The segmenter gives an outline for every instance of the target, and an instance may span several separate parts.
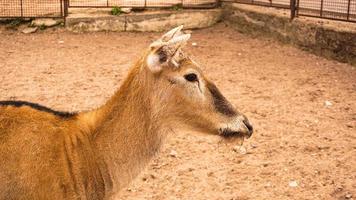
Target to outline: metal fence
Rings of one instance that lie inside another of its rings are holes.
[[[250,4],[254,5],[267,6],[281,8],[287,8],[291,10],[291,16],[292,18],[300,16],[314,17],[346,21],[352,22],[356,22],[356,0],[233,0],[228,2],[233,2],[245,4]]]
[[[66,16],[68,4],[67,6],[67,0],[0,0],[0,18],[63,18]]]
[[[205,8],[214,7],[218,4],[218,0],[69,0],[69,7],[78,8],[83,8],[83,7],[87,8],[94,7],[98,8],[103,7],[112,7],[116,6],[123,7],[148,8],[158,8],[165,7],[180,6],[186,8]]]
[[[0,18],[65,18],[68,13],[68,8],[112,7],[116,6],[123,7],[150,8],[155,8],[179,6],[186,8],[207,8],[214,7],[221,1],[217,0],[0,0]],[[315,17],[347,21],[352,22],[356,22],[356,0],[224,0],[227,2],[233,2],[256,5],[290,9],[292,18],[296,16],[302,16]]]
[[[0,18],[65,18],[68,13],[68,8],[73,7],[73,8],[108,7],[112,7],[116,6],[121,7],[152,8],[171,7],[175,6],[187,8],[207,8],[214,7],[218,4],[219,0],[0,0]]]
[[[356,0],[297,0],[296,5],[297,8],[296,13],[297,11],[296,16],[305,16],[322,18],[339,20],[346,21],[356,22]]]
[[[249,4],[263,6],[273,7],[282,8],[290,8],[290,0],[229,0],[231,1],[227,0],[224,2],[233,2],[245,4]]]

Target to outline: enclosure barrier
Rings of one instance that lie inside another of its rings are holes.
[[[114,6],[122,7],[145,8],[156,8],[173,7],[180,8],[178,7],[187,8],[208,8],[217,6],[219,0],[69,0],[69,7],[76,8],[99,8],[116,7]]]
[[[209,8],[216,7],[219,1],[217,0],[0,0],[0,18],[65,18],[68,14],[68,8],[99,8],[122,7],[147,8],[155,8],[172,7],[177,9],[184,8]]]
[[[226,0],[223,2],[234,2],[238,3],[265,6],[280,8],[286,8],[290,9],[291,13],[291,18],[301,16],[322,18],[334,20],[338,20],[352,22],[356,22],[356,0]]]
[[[273,7],[280,8],[290,8],[290,0],[223,0],[223,2],[234,2],[243,4],[247,4],[263,6]]]
[[[0,18],[64,18],[67,16],[68,10],[67,12],[68,6],[68,0],[0,0]]]
[[[153,8],[172,7],[176,9],[183,8],[209,8],[217,6],[220,1],[218,0],[0,0],[0,18],[63,18],[65,19],[68,14],[68,8],[99,8],[122,7],[147,8]],[[280,8],[290,9],[291,13],[291,18],[302,16],[323,18],[335,20],[339,20],[351,22],[356,22],[356,0],[222,0],[222,2],[232,2]]]
[[[345,21],[356,22],[356,0],[297,0],[296,5],[297,9],[296,12],[296,16],[301,16],[314,17]]]

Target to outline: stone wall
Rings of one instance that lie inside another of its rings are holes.
[[[138,31],[142,32],[149,31],[154,31],[156,32],[168,30],[177,26],[182,25],[187,29],[194,29],[208,27],[213,25],[222,19],[222,9],[212,9],[190,10],[183,9],[185,10],[173,11],[147,11],[140,13],[125,14],[118,16],[113,16],[109,14],[109,12],[99,14],[87,12],[89,13],[72,14],[68,16],[66,24],[67,29],[72,31],[79,32],[106,31]]]
[[[269,8],[231,3],[226,3],[223,5],[224,9],[224,20],[240,32],[250,34],[254,36],[271,37],[283,42],[292,44],[303,49],[325,57],[334,59],[356,65],[356,23],[340,22],[320,19],[299,17],[291,21],[290,18],[290,14],[288,9],[283,9]]]

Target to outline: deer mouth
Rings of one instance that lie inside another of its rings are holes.
[[[228,129],[220,129],[219,131],[219,135],[223,137],[228,139],[231,138],[244,138],[245,136],[245,135],[238,131],[236,131]]]
[[[247,119],[248,118],[245,118],[241,120],[239,119],[235,120],[233,123],[223,124],[223,126],[219,128],[218,133],[219,131],[219,135],[223,137],[228,139],[231,138],[250,138],[254,130],[253,127]]]
[[[252,134],[252,132],[248,131],[234,130],[229,128],[221,129],[223,128],[219,129],[219,135],[226,139],[239,138],[243,139],[248,138],[250,138]]]

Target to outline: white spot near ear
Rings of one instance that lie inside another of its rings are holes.
[[[151,53],[147,58],[147,65],[149,69],[150,69],[152,73],[156,73],[161,71],[162,69],[162,67],[160,62],[159,55],[155,54],[153,54]]]

